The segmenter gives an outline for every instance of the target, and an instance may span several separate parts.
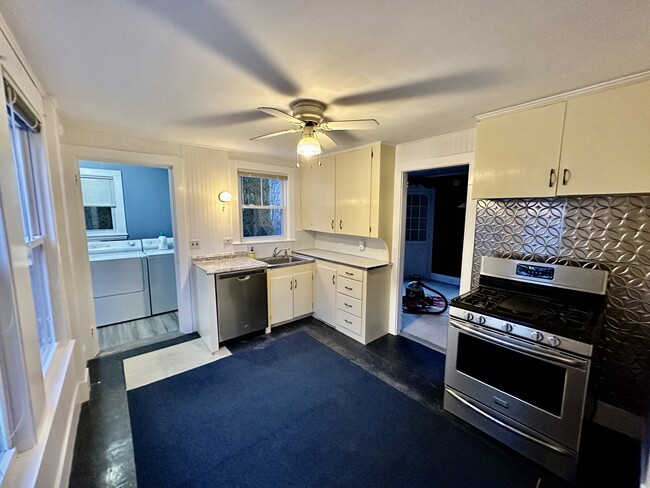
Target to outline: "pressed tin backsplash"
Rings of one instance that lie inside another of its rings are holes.
[[[478,200],[477,207],[475,243],[473,267],[473,286],[477,285],[482,255],[602,269],[610,272],[605,319],[592,370],[594,392],[597,399],[637,414],[644,413],[650,386],[650,195],[614,196],[564,197],[541,199]]]

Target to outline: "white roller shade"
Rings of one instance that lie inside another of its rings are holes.
[[[81,183],[83,199],[83,205],[86,207],[115,207],[116,205],[114,182],[112,177],[92,176],[81,176]]]

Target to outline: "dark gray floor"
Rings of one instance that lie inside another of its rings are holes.
[[[302,330],[353,362],[464,430],[473,433],[477,441],[508,453],[514,462],[527,464],[542,479],[539,488],[567,486],[553,475],[442,410],[444,356],[404,337],[387,335],[365,347],[312,318],[308,318],[277,328],[269,335],[262,334],[226,342],[227,346],[235,356],[238,351],[254,348],[260,344]],[[130,424],[122,364],[122,359],[197,338],[195,333],[172,340],[93,360],[89,362],[91,385],[90,400],[82,406],[70,480],[70,487],[126,487],[137,486]],[[581,479],[580,486],[638,487],[639,467],[639,444],[626,437],[596,426],[587,425],[584,446],[581,456]],[[467,453],[467,457],[459,460],[471,469],[471,453]]]

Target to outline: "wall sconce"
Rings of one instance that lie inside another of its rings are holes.
[[[229,202],[232,200],[232,196],[230,192],[226,191],[225,191],[218,193],[218,199],[223,203]],[[225,209],[225,203],[222,207],[222,213]]]

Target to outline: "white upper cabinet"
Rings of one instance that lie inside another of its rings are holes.
[[[579,97],[568,101],[561,158],[561,171],[557,193],[563,195],[637,193],[650,193],[650,81]]]
[[[650,192],[650,81],[637,84],[619,87],[581,96],[554,104],[486,119],[478,122],[473,192],[473,198],[545,197],[559,195],[576,195]]]
[[[336,220],[335,224],[336,232],[350,235],[369,236],[370,232],[370,209],[372,174],[372,147],[368,147],[336,155],[336,187]]]
[[[473,198],[545,197],[554,195],[560,158],[566,102],[551,105],[483,120],[478,123],[474,174]]]
[[[389,245],[392,231],[393,181],[395,148],[379,144],[371,146],[322,158],[320,167],[316,160],[310,164],[301,165],[301,208],[303,229],[316,231],[368,237],[382,237]]]

